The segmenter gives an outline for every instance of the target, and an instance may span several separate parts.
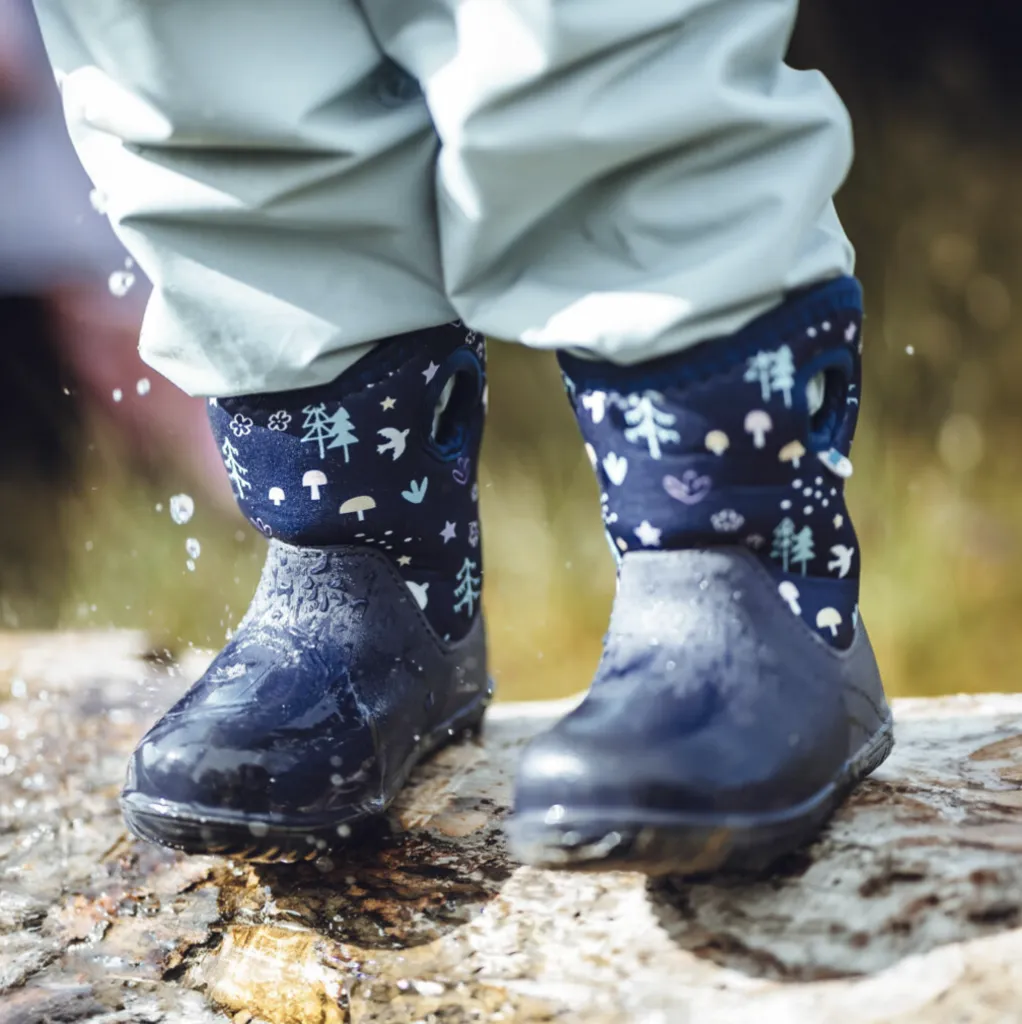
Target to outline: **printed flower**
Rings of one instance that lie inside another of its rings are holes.
[[[280,410],[271,414],[268,421],[268,426],[270,430],[277,431],[283,431],[287,429],[292,419],[291,415],[285,410]]]
[[[237,437],[247,436],[251,431],[253,424],[253,420],[238,412],[232,419],[229,424],[230,431]]]
[[[711,516],[711,523],[713,527],[717,532],[726,533],[734,533],[741,529],[745,522],[744,517],[734,510],[728,509],[724,509]]]

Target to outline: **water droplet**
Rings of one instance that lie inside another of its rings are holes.
[[[351,833],[351,827],[345,824],[341,824],[337,826],[336,831],[339,837],[344,838],[350,837]]]
[[[186,567],[189,572],[194,572],[196,567],[195,562],[191,559],[186,560]]]
[[[248,828],[251,834],[256,837],[265,837],[269,831],[269,826],[267,823],[258,821],[251,821],[248,826]]]
[[[149,378],[140,378],[136,383],[136,390],[138,395],[143,396],[149,393],[151,388],[151,383]]]
[[[190,495],[182,493],[175,495],[170,498],[170,514],[173,521],[178,525],[182,525],[188,522],[192,517],[194,513],[194,502]]]
[[[334,863],[328,856],[321,856],[315,862],[315,866],[321,873],[328,873],[334,869]]]
[[[186,550],[191,559],[199,559],[201,552],[201,546],[199,541],[193,537],[189,537],[185,543]]]
[[[546,813],[544,820],[546,824],[555,824],[563,820],[566,814],[565,806],[559,804],[555,804],[550,807]]]
[[[112,393],[112,397],[114,402],[120,402],[123,397],[123,391],[119,388],[115,388]]]
[[[135,283],[136,279],[135,275],[131,271],[125,270],[120,270],[112,272],[108,279],[108,288],[111,294],[118,298],[126,296]]]
[[[914,346],[908,344],[905,349],[906,354],[910,356],[914,355],[915,351]]]

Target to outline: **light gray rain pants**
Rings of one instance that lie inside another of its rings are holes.
[[[329,381],[379,338],[460,318],[476,330],[539,348],[574,347],[617,362],[638,362],[734,331],[779,302],[786,291],[852,270],[853,254],[833,210],[832,197],[848,170],[852,149],[847,113],[824,77],[783,64],[798,0],[35,0],[75,144],[119,234],[155,286],[143,327],[140,350],[148,363],[193,395],[222,395],[290,389]]]

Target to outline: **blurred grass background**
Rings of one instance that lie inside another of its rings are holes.
[[[959,4],[905,0],[894,9],[875,0],[831,0],[805,7],[794,47],[793,64],[823,67],[848,102],[857,128],[858,162],[838,205],[856,245],[867,296],[866,386],[850,496],[862,544],[865,575],[862,605],[889,688],[898,695],[1022,689],[1022,450],[1022,147],[1020,72],[1013,51],[1022,23],[1019,4],[992,2],[970,10]],[[217,647],[245,609],[262,561],[262,539],[215,503],[200,500],[192,523],[178,527],[168,517],[168,497],[191,486],[180,469],[128,460],[115,423],[94,418],[77,435],[78,468],[73,483],[61,488],[6,487],[31,513],[0,512],[17,526],[0,552],[0,617],[7,626],[142,627],[159,648]],[[595,488],[551,357],[496,343],[491,346],[491,408],[482,474],[487,609],[495,673],[504,698],[554,697],[584,688],[595,665],[613,591],[613,567],[602,534]],[[186,568],[185,538],[203,544],[194,573]]]

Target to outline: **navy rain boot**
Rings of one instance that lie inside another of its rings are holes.
[[[881,763],[892,748],[892,723],[870,642],[858,613],[859,549],[843,496],[860,395],[861,292],[856,280],[844,278],[799,294],[732,337],[638,366],[619,366],[561,355],[565,381],[600,484],[604,523],[619,564],[618,589],[601,663],[590,691],[581,705],[528,747],[521,763],[509,832],[514,853],[525,863],[555,867],[634,869],[656,874],[760,869],[813,837],[850,789]]]
[[[200,681],[146,734],[131,759],[121,804],[128,825],[139,837],[191,852],[224,853],[266,860],[306,858],[342,844],[354,824],[387,808],[417,762],[450,738],[478,728],[491,695],[479,598],[482,585],[476,468],[484,415],[484,341],[459,325],[448,325],[384,341],[332,383],[305,390],[209,401],[211,424],[241,509],[271,542],[258,591],[237,632]]]

